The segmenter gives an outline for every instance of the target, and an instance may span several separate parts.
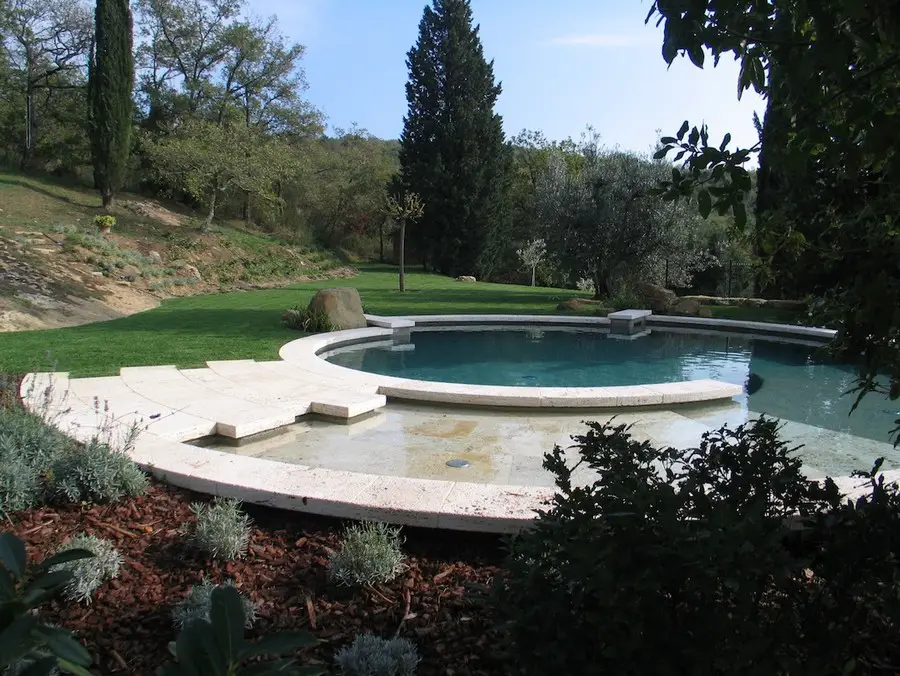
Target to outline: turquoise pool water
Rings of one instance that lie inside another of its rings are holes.
[[[329,362],[367,372],[423,380],[473,384],[542,387],[586,387],[668,382],[709,378],[744,386],[744,394],[737,398],[743,410],[757,414],[764,413],[781,419],[886,442],[900,405],[874,393],[866,396],[853,415],[849,415],[854,395],[843,396],[855,383],[853,367],[828,362],[817,348],[769,340],[751,339],[724,334],[685,334],[654,330],[650,335],[633,340],[614,339],[594,330],[559,328],[490,328],[478,330],[413,331],[409,344],[364,344],[342,349],[327,356]]]

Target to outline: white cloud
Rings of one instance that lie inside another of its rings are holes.
[[[636,46],[648,43],[648,38],[640,36],[624,34],[582,34],[557,37],[546,42],[545,44],[557,46],[584,47],[604,48],[609,47],[627,47]]]

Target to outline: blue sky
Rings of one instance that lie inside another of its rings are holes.
[[[668,70],[660,55],[661,27],[644,23],[650,0],[471,0],[487,58],[494,60],[495,75],[504,85],[497,107],[509,136],[525,128],[542,130],[551,139],[578,137],[589,123],[600,133],[604,144],[640,151],[651,148],[658,129],[665,135],[674,133],[684,120],[709,123],[712,140],[730,132],[738,143],[752,145],[757,138],[752,123],[752,112],[765,110],[760,99],[748,92],[739,103],[736,98],[737,65],[732,60],[701,70],[681,58]],[[248,8],[258,16],[278,15],[283,34],[307,46],[304,65],[310,87],[307,95],[311,102],[326,114],[330,128],[350,126],[353,122],[382,138],[397,138],[406,109],[404,87],[407,77],[405,55],[416,39],[425,0],[248,0]]]

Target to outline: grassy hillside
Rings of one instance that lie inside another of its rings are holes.
[[[202,366],[206,360],[250,358],[276,359],[279,346],[300,335],[281,326],[281,313],[295,304],[306,305],[316,289],[339,285],[354,286],[360,291],[366,311],[379,314],[499,313],[552,314],[561,299],[577,296],[575,291],[480,283],[463,283],[441,276],[416,273],[407,274],[407,292],[398,292],[396,269],[371,266],[352,279],[339,281],[325,280],[292,285],[285,288],[237,292],[169,299],[156,309],[115,320],[62,329],[0,334],[0,373],[56,368],[79,376],[116,374],[120,366],[167,364],[189,367]]]
[[[111,234],[102,237],[93,225],[93,218],[100,213],[100,201],[96,191],[14,173],[0,172],[0,236],[18,245],[23,254],[36,251],[57,261],[61,256],[68,263],[85,266],[84,272],[94,272],[105,280],[127,283],[136,289],[163,296],[212,291],[222,287],[252,284],[272,284],[324,275],[341,265],[328,253],[297,245],[238,222],[218,222],[205,231],[190,211],[175,203],[149,199],[128,193],[120,196],[115,214],[117,222]],[[0,279],[0,295],[10,295],[10,288],[5,290]]]

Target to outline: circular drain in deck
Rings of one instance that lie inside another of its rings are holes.
[[[452,459],[447,461],[446,465],[453,468],[463,468],[468,467],[472,464],[470,462],[464,459]]]

